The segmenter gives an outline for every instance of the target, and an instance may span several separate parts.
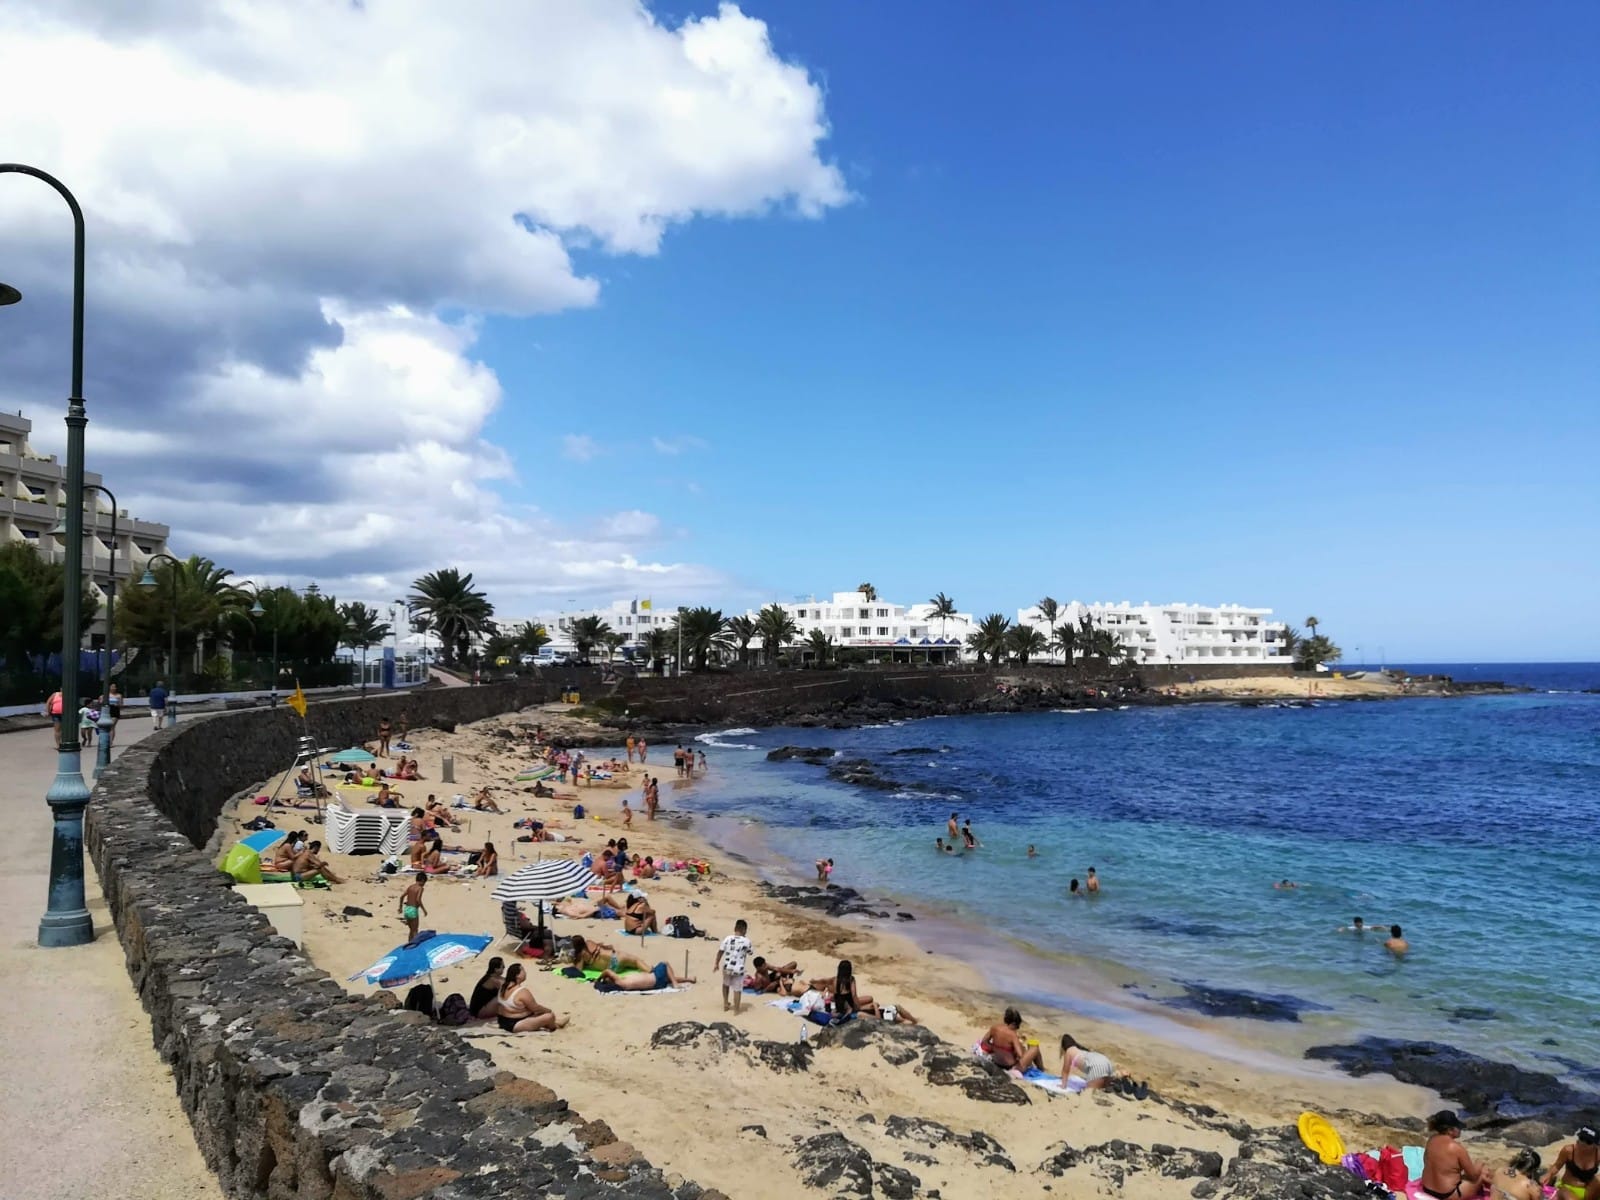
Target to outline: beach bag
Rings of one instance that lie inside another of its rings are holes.
[[[439,1010],[438,1023],[442,1025],[458,1026],[467,1024],[473,1017],[464,997],[459,993],[451,993],[444,1001]]]
[[[669,918],[666,931],[667,936],[678,938],[695,938],[700,936],[700,932],[696,930],[687,916],[677,915]]]
[[[614,982],[603,979],[597,979],[594,984],[594,988],[597,992],[606,993],[616,992],[622,989]]]
[[[1392,1191],[1401,1192],[1405,1190],[1409,1177],[1403,1156],[1400,1151],[1391,1146],[1386,1146],[1381,1149],[1376,1168],[1371,1176]]]

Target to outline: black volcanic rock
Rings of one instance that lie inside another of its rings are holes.
[[[816,763],[832,757],[837,753],[834,749],[826,747],[811,747],[785,746],[769,751],[766,757],[768,761],[785,761],[796,759]]]

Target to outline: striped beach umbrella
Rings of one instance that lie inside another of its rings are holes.
[[[531,863],[504,877],[492,894],[492,898],[503,903],[510,902],[557,900],[593,886],[600,881],[580,862],[561,859],[552,859]]]

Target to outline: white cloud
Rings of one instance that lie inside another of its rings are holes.
[[[595,303],[600,282],[576,266],[568,249],[586,245],[612,255],[657,253],[667,227],[702,214],[753,216],[779,210],[812,217],[849,199],[840,175],[819,153],[827,132],[821,91],[802,67],[776,58],[763,24],[726,5],[713,16],[665,26],[633,0],[472,0],[442,8],[428,0],[110,3],[72,0],[14,0],[0,8],[0,73],[10,94],[40,99],[8,110],[6,157],[55,169],[83,202],[89,227],[91,463],[149,516],[173,523],[178,546],[216,554],[242,570],[289,569],[376,593],[449,560],[529,597],[575,585],[621,590],[634,578],[715,581],[703,568],[651,561],[644,540],[661,536],[648,513],[601,518],[583,537],[501,500],[493,485],[515,478],[508,455],[482,438],[502,394],[495,372],[473,357],[474,320],[439,313],[539,315]],[[29,302],[7,311],[0,402],[39,413],[59,397],[67,228],[57,198],[32,181],[0,178],[7,273]]]
[[[592,436],[585,434],[565,434],[561,440],[563,457],[582,463],[590,461],[601,452],[601,448]]]
[[[651,444],[658,453],[670,456],[676,456],[690,450],[706,448],[707,444],[703,439],[692,435],[681,435],[669,438],[655,436],[651,437]]]

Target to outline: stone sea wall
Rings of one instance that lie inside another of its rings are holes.
[[[488,1055],[455,1033],[367,996],[353,996],[271,929],[200,850],[215,829],[218,811],[231,795],[291,762],[300,719],[282,708],[223,714],[188,721],[128,748],[102,777],[87,813],[86,836],[134,985],[151,1019],[155,1043],[170,1067],[202,1152],[230,1197],[275,1200],[471,1200],[533,1196],[667,1200],[723,1200],[719,1194],[658,1172],[600,1121],[586,1121],[539,1082],[497,1070]],[[312,707],[309,726],[324,747],[370,738],[383,714],[416,726],[480,719],[545,699],[558,683],[527,682],[340,701]]]

